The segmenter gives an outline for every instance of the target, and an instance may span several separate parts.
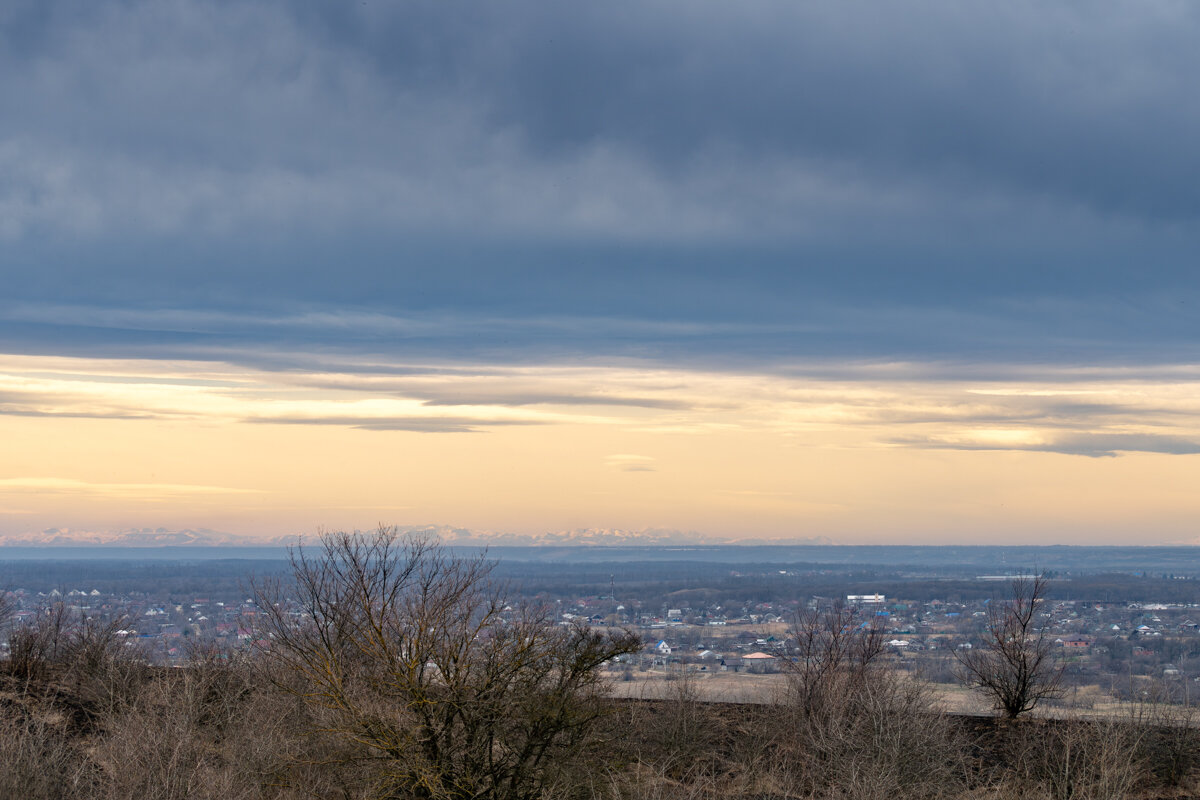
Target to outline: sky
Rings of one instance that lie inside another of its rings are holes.
[[[210,528],[251,538],[399,523],[526,534],[578,529],[675,530],[715,539],[829,539],[838,543],[1141,544],[1200,541],[1200,99],[1200,7],[1188,2],[683,2],[529,3],[269,0],[6,0],[0,17],[0,537],[47,529]]]

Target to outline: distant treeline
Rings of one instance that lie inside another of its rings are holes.
[[[836,598],[849,594],[880,593],[899,600],[973,603],[1006,591],[1007,583],[961,576],[961,567],[942,569],[927,565],[918,572],[907,566],[836,565],[804,563],[717,563],[706,561],[623,561],[588,563],[524,561],[500,558],[492,578],[507,582],[515,593],[525,596],[614,598],[616,604],[640,603],[652,608],[658,605],[701,608],[712,605],[740,606],[759,603],[786,603],[818,596]],[[198,596],[234,596],[245,593],[253,579],[289,574],[286,560],[234,559],[201,561],[35,560],[0,561],[0,589],[22,588],[41,592],[97,589],[105,595],[126,595],[136,592],[159,599],[181,601]],[[1049,570],[1048,599],[1111,603],[1140,602],[1195,603],[1197,584],[1179,569],[1165,572],[1090,574]]]

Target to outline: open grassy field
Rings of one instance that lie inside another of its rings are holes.
[[[709,702],[768,704],[779,700],[786,687],[787,676],[781,673],[757,674],[742,672],[692,672],[683,677],[677,672],[652,670],[633,673],[631,681],[618,677],[609,680],[609,694],[614,697],[629,699],[661,700],[677,697],[680,691],[680,681],[686,681],[692,698]],[[1045,705],[1034,711],[1033,716],[1060,718],[1068,716],[1079,718],[1110,719],[1127,718],[1138,711],[1127,702],[1118,701],[1099,685],[1089,685],[1070,691],[1057,703]],[[970,715],[989,715],[993,713],[991,706],[977,693],[968,688],[951,684],[938,683],[930,685],[934,707],[948,713]]]

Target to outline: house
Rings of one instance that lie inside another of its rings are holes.
[[[1088,637],[1079,635],[1075,635],[1056,640],[1056,643],[1061,644],[1066,650],[1085,650],[1091,646],[1094,642]]]
[[[754,652],[743,657],[743,661],[746,667],[747,671],[758,674],[769,673],[777,671],[778,666],[776,658],[769,654],[761,652]]]

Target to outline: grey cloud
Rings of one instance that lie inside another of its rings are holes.
[[[1200,443],[1181,437],[1144,434],[1078,434],[1065,437],[1057,441],[1048,449],[1057,452],[1095,457],[1115,456],[1119,452],[1141,452],[1180,455],[1200,454]]]
[[[1120,364],[1097,363],[1070,365],[1048,362],[1008,363],[1001,361],[957,361],[947,360],[907,361],[883,361],[862,359],[857,361],[818,360],[782,366],[778,372],[792,377],[828,380],[852,380],[938,381],[971,382],[982,387],[1002,383],[1032,383],[1047,382],[1067,386],[1084,382],[1131,381],[1189,382],[1200,380],[1200,365],[1146,359],[1140,363]]]
[[[77,406],[78,398],[31,391],[0,391],[0,416],[56,418],[100,419],[132,420],[137,419],[163,419],[163,415],[122,408],[107,408],[90,406],[83,408]]]
[[[1200,443],[1183,437],[1148,434],[1121,434],[1087,433],[1061,436],[1048,443],[1035,445],[959,443],[916,437],[894,439],[894,443],[930,449],[975,450],[1012,450],[1055,453],[1091,457],[1115,457],[1124,452],[1138,452],[1177,455],[1187,455],[1200,454]]]
[[[423,404],[429,406],[489,405],[518,407],[533,405],[598,406],[626,407],[681,410],[692,408],[690,403],[672,400],[637,397],[625,397],[605,395],[567,394],[508,394],[468,393],[452,397],[446,396],[425,400]],[[421,396],[421,393],[403,392],[408,396]]]
[[[120,411],[54,411],[4,404],[0,404],[0,415],[24,417],[97,419],[132,420],[157,419],[164,418],[158,415]]]
[[[815,376],[880,374],[932,379],[1019,380],[1065,364],[1092,364],[1103,373],[1125,363],[1137,374],[1168,373],[1193,359],[1200,318],[1183,306],[1176,310],[1154,308],[1105,321],[1108,300],[1096,300],[1087,317],[1057,307],[1016,315],[990,305],[986,299],[959,298],[918,301],[899,294],[886,306],[872,296],[831,298],[833,286],[803,288],[800,277],[781,278],[778,290],[755,286],[756,277],[704,281],[669,270],[637,277],[598,270],[573,276],[571,284],[554,284],[541,274],[516,275],[493,296],[489,277],[479,291],[468,274],[458,274],[463,290],[411,275],[411,288],[437,296],[446,310],[405,310],[401,276],[390,276],[377,288],[380,303],[397,302],[396,318],[359,306],[363,313],[311,315],[284,299],[265,300],[276,307],[203,313],[184,307],[172,322],[173,309],[152,306],[150,314],[124,303],[105,306],[99,297],[84,305],[65,307],[26,302],[16,314],[0,300],[0,349],[12,352],[229,361],[271,370],[408,375],[488,374],[476,364],[577,363],[580,358],[603,358],[608,364],[661,362],[706,368],[766,370]],[[264,268],[261,277],[243,269],[254,283],[275,280],[283,293],[293,282]],[[368,292],[377,282],[368,271],[341,280]],[[549,316],[535,309],[545,304],[578,311],[578,317]],[[1088,380],[1088,370],[1059,371],[1055,380]],[[63,291],[94,284],[82,273],[65,281]],[[594,317],[597,304],[608,314],[624,305],[624,318]],[[327,309],[346,307],[334,292]],[[525,286],[524,299],[515,300],[518,286]],[[165,281],[163,274],[138,283]],[[646,299],[662,296],[656,307]]]
[[[1033,3],[801,4],[772,0],[752,4],[625,2],[584,5],[288,2],[15,0],[0,7],[0,105],[14,109],[0,133],[0,228],[8,304],[69,303],[122,312],[76,320],[25,314],[0,323],[0,345],[13,351],[273,360],[281,369],[297,352],[513,362],[591,357],[781,370],[797,360],[882,359],[992,363],[1132,363],[1193,361],[1200,328],[1196,217],[1200,214],[1200,107],[1192,101],[1200,12],[1186,4],[1058,6]]]
[[[400,431],[430,433],[478,433],[494,427],[543,424],[537,421],[508,420],[456,417],[392,417],[382,418],[273,416],[247,418],[241,421],[256,424],[338,426],[370,431]]]
[[[292,375],[301,385],[354,391],[368,378],[372,392],[386,388],[388,376],[399,393],[415,390],[411,377],[506,377],[505,366],[542,364],[667,365],[703,369],[777,372],[790,377],[838,380],[996,381],[1197,380],[1200,373],[1186,365],[1194,362],[1200,315],[1149,306],[1141,317],[1127,313],[1105,323],[1103,316],[1112,302],[1097,300],[1085,318],[1060,304],[1008,317],[985,301],[956,301],[958,308],[914,307],[900,295],[887,307],[868,297],[829,299],[829,290],[805,292],[799,284],[763,294],[761,306],[751,315],[753,291],[738,282],[701,288],[685,275],[651,273],[640,279],[640,292],[630,298],[625,317],[571,318],[508,307],[504,316],[465,289],[457,300],[414,277],[412,287],[440,294],[450,309],[379,311],[332,302],[322,314],[286,301],[264,309],[139,308],[126,302],[62,305],[0,300],[0,352],[114,358],[181,359],[232,363]],[[598,272],[576,292],[552,288],[541,298],[542,277],[527,285],[528,302],[570,308],[588,305],[599,293]],[[457,389],[416,394],[439,405],[472,400]],[[612,277],[613,304],[634,278],[617,274]],[[642,296],[662,292],[661,309],[642,305]],[[398,283],[380,289],[381,303],[400,290]],[[65,287],[94,285],[85,275],[67,281]],[[345,281],[371,286],[371,277],[349,275]],[[720,316],[746,316],[735,323]],[[594,386],[583,395],[602,394]]]
[[[1090,428],[1115,420],[1161,421],[1169,419],[1173,422],[1195,419],[1196,410],[1185,408],[1169,408],[1154,404],[1074,402],[1053,398],[1017,395],[1004,397],[982,397],[964,400],[952,407],[938,410],[907,411],[888,408],[865,409],[871,421],[888,424],[917,425],[931,423],[979,424],[1018,423],[1026,427],[1057,428]]]
[[[648,154],[649,161],[677,170],[716,144],[749,153],[808,154],[881,170],[933,172],[947,179],[1023,183],[1037,194],[1060,192],[1110,209],[1164,209],[1184,199],[1193,213],[1197,192],[1176,166],[1175,155],[1196,163],[1187,145],[1200,121],[1194,106],[1169,100],[1185,92],[1199,60],[1192,45],[1199,15],[1187,5],[1056,7],[1033,3],[920,3],[897,8],[855,2],[820,6],[768,1],[749,8],[713,2],[678,5],[642,2],[548,8],[535,4],[361,13],[354,6],[314,15],[308,6],[298,15],[307,33],[362,55],[373,71],[408,91],[470,94],[483,104],[494,127],[518,131],[532,149],[554,153],[618,141]]]
[[[21,122],[0,151],[0,160],[22,199],[10,203],[9,224],[41,227],[66,221],[84,231],[116,224],[110,213],[127,214],[152,230],[204,229],[217,232],[299,220],[302,226],[447,225],[453,214],[477,226],[497,218],[505,231],[564,229],[660,237],[720,230],[751,236],[764,232],[754,221],[773,218],[775,234],[806,226],[832,205],[851,215],[870,209],[903,225],[915,200],[936,217],[980,196],[984,215],[1011,214],[1027,202],[1055,198],[1053,207],[1148,219],[1191,219],[1200,208],[1193,175],[1200,163],[1190,144],[1200,132],[1200,113],[1184,98],[1200,60],[1192,45],[1200,18],[1187,6],[1055,10],[1029,2],[883,7],[853,3],[819,6],[767,1],[749,9],[709,1],[681,8],[660,2],[546,8],[538,3],[316,8],[310,3],[89,3],[60,0],[44,11],[11,12],[3,96],[25,102]]]

